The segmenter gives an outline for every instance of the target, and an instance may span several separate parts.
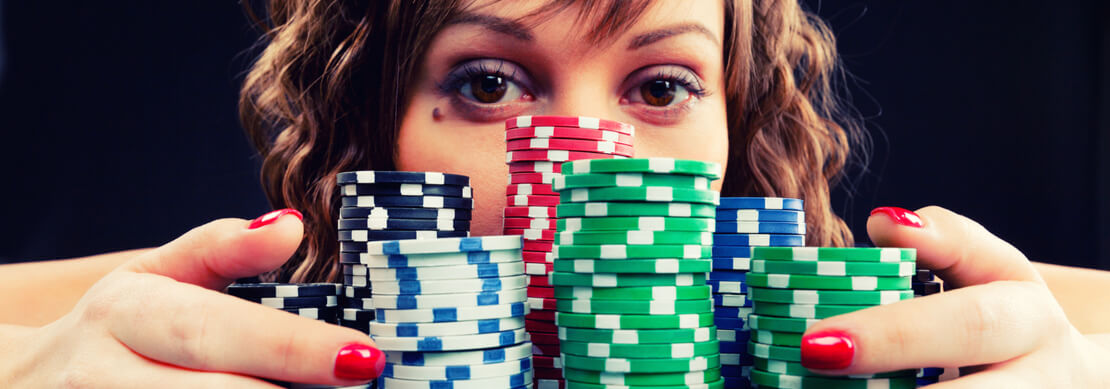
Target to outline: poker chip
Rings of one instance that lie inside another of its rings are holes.
[[[729,294],[743,294],[747,293],[748,287],[747,283],[740,281],[724,281],[711,279],[706,282],[713,293],[722,294],[720,293]]]
[[[556,218],[556,207],[505,207],[503,213],[505,217],[517,217],[540,218]]]
[[[753,342],[747,342],[747,350],[749,354],[756,358],[772,359],[793,362],[800,362],[800,349],[797,347],[777,346]]]
[[[632,259],[671,258],[694,259],[707,258],[711,256],[711,246],[700,245],[696,244],[690,245],[633,245],[607,244],[605,245],[560,245],[553,250],[555,258],[560,259],[564,258],[575,259]]]
[[[745,342],[751,339],[751,331],[747,330],[731,329],[726,329],[718,328],[716,332],[718,340],[724,342]]]
[[[705,232],[683,231],[645,231],[631,230],[620,232],[611,231],[607,232],[599,232],[587,231],[558,233],[557,242],[562,245],[587,245],[610,244],[643,245],[672,245],[676,244],[683,245],[700,245],[711,246],[713,242],[713,233]]]
[[[510,175],[508,183],[511,185],[518,184],[551,185],[555,178],[561,175],[558,173],[554,173],[538,172],[536,173],[519,173]]]
[[[391,309],[425,309],[459,307],[472,307],[507,304],[527,301],[527,292],[525,288],[519,288],[498,291],[469,293],[435,294],[377,295],[374,299],[376,308]]]
[[[339,309],[338,307],[326,307],[324,308],[312,307],[306,308],[282,308],[281,310],[303,317],[333,323],[337,321]]]
[[[525,303],[518,302],[513,303],[494,305],[488,305],[473,307],[459,307],[424,309],[375,309],[375,321],[385,323],[432,323],[466,321],[513,317],[522,317],[529,311]]]
[[[712,272],[708,275],[708,279],[714,281],[746,281],[748,272],[742,271],[718,270]]]
[[[469,231],[438,231],[434,230],[418,231],[394,230],[338,230],[338,237],[341,242],[363,242],[387,240],[430,239],[450,237],[464,237],[469,235]]]
[[[542,241],[538,240],[524,239],[523,249],[527,251],[538,251],[547,252],[552,251],[553,247],[553,242],[549,241]]]
[[[585,140],[553,138],[533,138],[531,139],[517,139],[507,140],[506,145],[509,152],[536,150],[560,150],[576,152],[587,152],[617,155],[631,157],[634,149],[631,145],[609,141]]]
[[[935,277],[932,271],[927,269],[917,269],[915,276],[914,274],[913,282],[929,282],[934,281]]]
[[[820,320],[814,319],[808,319],[786,318],[763,316],[754,314],[749,316],[747,323],[752,329],[759,330],[765,330],[781,332],[799,333],[803,333],[811,326]]]
[[[493,278],[458,280],[445,280],[423,281],[413,280],[391,281],[379,281],[374,283],[373,289],[375,294],[390,295],[415,294],[445,294],[491,292],[516,289],[525,287],[527,280],[526,275],[518,275],[501,278]]]
[[[442,208],[418,208],[384,207],[365,208],[355,207],[342,207],[340,210],[340,218],[349,219],[388,219],[392,218],[405,219],[423,219],[446,220],[471,220],[471,211],[464,209]]]
[[[553,189],[561,191],[568,189],[585,188],[624,187],[669,187],[679,189],[710,190],[710,179],[699,176],[690,176],[667,174],[635,173],[599,173],[595,174],[560,175],[556,176],[552,184]]]
[[[554,263],[554,258],[551,252],[542,252],[524,251],[522,254],[525,262],[526,262]]]
[[[470,225],[469,221],[442,219],[412,219],[390,218],[377,218],[347,219],[341,218],[338,222],[338,226],[339,230],[426,230],[449,231],[469,231]]]
[[[505,250],[485,251],[450,252],[446,253],[404,254],[373,255],[363,252],[340,252],[340,259],[341,263],[353,264],[358,263],[370,268],[404,268],[473,265],[519,261],[522,256],[522,251],[518,248]]]
[[[718,163],[689,160],[682,160],[670,158],[646,158],[648,159],[580,160],[563,164],[563,173],[568,174],[613,173],[650,173],[696,175],[714,179],[722,178],[722,167]]]
[[[782,346],[800,347],[802,335],[801,333],[794,333],[778,332],[763,330],[751,331],[751,338],[760,343]],[[797,374],[793,372],[773,370],[763,367],[761,368],[765,370],[778,373],[791,374]]]
[[[693,189],[664,186],[642,186],[640,187],[616,187],[582,188],[570,189],[559,191],[561,202],[594,202],[617,201],[664,202],[683,202],[707,204],[716,204],[719,200],[719,193],[712,190]]]
[[[800,234],[752,234],[730,233],[722,233],[720,234],[714,234],[715,249],[721,248],[722,252],[721,256],[732,255],[726,254],[724,250],[728,250],[733,247],[737,247],[745,249],[748,254],[742,256],[750,257],[751,248],[756,247],[778,246],[780,247],[803,246],[805,236]]]
[[[769,210],[792,210],[803,211],[804,207],[801,199],[771,197],[731,197],[726,199],[722,199],[718,207],[718,211],[723,210],[746,209]]]
[[[558,194],[552,190],[551,185],[547,184],[524,183],[522,184],[511,184],[506,187],[506,195],[538,195],[553,196]]]
[[[554,287],[538,287],[536,288],[529,288],[527,293],[528,297],[549,298],[554,298]]]
[[[248,298],[246,299],[268,307],[281,309],[290,308],[309,308],[334,307],[338,306],[338,296],[334,295],[328,296],[287,297],[272,297]]]
[[[911,287],[910,277],[890,277],[856,276],[842,277],[787,274],[757,273],[748,274],[747,283],[752,286],[770,288],[805,289],[838,290],[886,290],[907,289]]]
[[[699,259],[631,259],[619,261],[584,259],[557,259],[553,265],[555,271],[582,273],[705,273],[710,271],[710,261]]]
[[[805,224],[805,212],[798,210],[756,209],[722,209],[717,211],[715,216],[718,221],[732,221],[763,222],[781,222]]]
[[[559,232],[594,231],[627,231],[631,230],[652,231],[680,231],[713,232],[715,228],[715,223],[713,219],[701,218],[659,217],[590,217],[586,218],[569,217],[557,219],[557,228]]]
[[[556,310],[556,300],[548,298],[528,298],[527,302],[530,308],[536,310]]]
[[[866,389],[878,387],[892,389],[917,388],[916,378],[912,376],[892,378],[874,378],[870,379],[856,378],[840,378],[824,376],[800,376],[767,372],[756,369],[750,371],[750,379],[753,384],[777,388],[795,388],[799,389],[816,388],[827,388]]]
[[[375,171],[354,171],[350,172],[342,172],[337,174],[337,184],[365,184],[388,183],[406,183],[440,185],[449,185],[466,186],[470,184],[469,177],[453,174],[430,172]]]
[[[705,280],[705,274],[691,274],[687,273],[669,274],[621,273],[596,273],[588,274],[557,272],[551,272],[550,277],[551,286],[576,286],[599,287],[639,287],[662,286],[689,286],[703,284]]]
[[[634,126],[615,121],[582,116],[577,117],[571,116],[519,116],[507,120],[505,126],[507,130],[509,129],[533,127],[566,127],[590,129],[599,129],[613,131],[628,135],[634,135]]]
[[[719,381],[721,376],[719,368],[711,368],[703,371],[670,373],[651,373],[633,374],[593,371],[569,368],[564,370],[567,380],[575,382],[601,385],[644,386],[656,387],[661,386],[680,386],[685,389],[689,385],[706,384]]]
[[[746,319],[753,312],[753,308],[745,307],[716,307],[713,311],[713,316],[721,318],[733,318]]]
[[[522,359],[506,361],[497,363],[473,365],[435,366],[414,366],[392,363],[386,363],[381,375],[383,377],[398,378],[416,380],[448,380],[452,381],[505,376],[519,374],[532,368],[531,359],[526,358]]]
[[[749,299],[748,295],[740,294],[716,294],[712,296],[714,306],[721,307],[751,307],[753,300]]]
[[[561,173],[561,162],[531,161],[525,161],[523,162],[514,162],[508,163],[510,174],[527,173]]]
[[[524,263],[518,260],[514,262],[494,263],[433,267],[391,268],[377,269],[369,274],[368,278],[372,281],[380,280],[384,281],[393,280],[416,280],[420,281],[433,280],[451,280],[497,278],[502,278],[517,275],[524,274]]]
[[[502,231],[507,235],[520,235],[524,240],[541,241],[553,241],[555,237],[555,233],[554,229],[531,229],[507,228]],[[548,252],[551,250],[541,250],[544,252]]]
[[[577,300],[559,300],[556,304],[556,310],[561,312],[603,314],[634,314],[657,315],[692,314],[708,312],[713,312],[713,306],[711,301],[706,299],[694,300],[675,300],[671,301],[661,300],[639,301],[601,300],[575,299]]]
[[[375,242],[365,243],[365,253],[373,255],[406,254],[441,253],[505,250],[519,249],[523,247],[519,236],[484,236],[482,237],[451,238],[422,241],[418,240],[406,240]]]
[[[664,344],[618,344],[579,342],[562,340],[559,345],[563,354],[600,358],[628,358],[632,359],[649,358],[689,358],[697,356],[705,356],[719,354],[718,341],[710,341],[698,343],[679,343],[675,342]]]
[[[573,341],[589,343],[620,344],[630,345],[686,343],[702,343],[717,340],[715,327],[710,326],[705,327],[678,329],[651,329],[639,330],[615,329],[560,328],[558,334],[560,341]]]
[[[724,233],[772,234],[793,234],[804,235],[806,232],[806,224],[778,222],[734,222],[718,221],[716,224],[716,230],[717,234]]]
[[[526,387],[533,379],[532,371],[530,370],[524,372],[507,376],[503,376],[465,380],[407,380],[385,377],[377,380],[378,384],[381,389],[437,389],[441,388],[462,389],[518,388]]]
[[[536,127],[512,128],[506,130],[505,134],[506,140],[541,138],[580,139],[589,140],[614,142],[629,145],[633,145],[633,139],[632,135],[614,131],[587,128],[565,127],[540,126]]]
[[[332,283],[317,283],[295,284],[269,283],[238,283],[227,286],[227,293],[233,296],[250,299],[255,299],[269,297],[295,297],[328,296],[338,295],[340,285]]]
[[[644,287],[604,288],[604,289],[588,287],[555,287],[553,293],[555,298],[574,300],[578,299],[593,300],[694,300],[710,298],[710,287],[703,285],[697,286],[666,286]]]
[[[790,289],[750,288],[749,295],[752,300],[775,303],[798,304],[856,305],[882,305],[913,298],[912,290],[853,291],[813,290]]]
[[[898,262],[883,262],[879,263],[865,262],[812,261],[811,262],[764,260],[758,259],[752,261],[752,271],[765,273],[793,274],[831,276],[855,276],[859,275],[904,277],[916,275],[916,265],[914,261]]]
[[[558,206],[560,199],[556,196],[530,195],[507,195],[507,205],[515,207],[549,206]]]
[[[821,319],[852,312],[870,307],[869,306],[855,305],[820,305],[798,304],[788,304],[764,302],[757,303],[752,313],[769,316],[787,317],[794,318],[812,318]]]
[[[565,389],[638,389],[645,388],[645,386],[635,386],[600,384],[572,381],[568,381]],[[649,387],[652,389],[722,389],[726,387],[724,379],[706,384],[661,385],[653,385]],[[745,388],[749,386],[745,384],[743,385],[735,384],[727,387],[734,388],[740,387]]]
[[[408,366],[459,366],[482,365],[501,363],[508,361],[519,361],[530,357],[532,344],[528,342],[523,342],[517,345],[500,348],[479,349],[468,351],[444,352],[385,352],[385,363]]]
[[[586,328],[621,329],[674,329],[708,327],[714,324],[713,315],[708,313],[676,315],[603,315],[556,312],[554,317],[556,324],[562,327]]]
[[[340,300],[340,307],[345,308],[355,308],[359,309],[370,310],[375,309],[375,305],[372,298],[349,298],[341,295]]]
[[[446,208],[471,209],[473,205],[473,199],[454,197],[430,196],[381,196],[362,195],[358,196],[346,196],[341,198],[341,205],[344,207],[406,207],[429,208]]]
[[[714,247],[714,255],[711,259],[711,265],[713,269],[726,270],[750,270],[750,265],[751,261],[750,258],[740,257],[717,256],[716,251],[718,247]]]
[[[556,357],[533,357],[533,366],[541,368],[555,368],[560,369],[563,367],[560,358]]]
[[[938,293],[940,293],[942,289],[941,283],[933,281],[935,282],[913,283],[912,286],[912,291],[915,296],[926,296]]]
[[[823,247],[763,247],[752,250],[752,259],[799,261],[835,261],[858,262],[899,262],[916,260],[916,249],[908,248],[845,248]]]
[[[443,351],[466,350],[511,346],[527,340],[527,334],[523,328],[493,333],[450,336],[406,337],[393,337],[377,335],[372,336],[376,346],[382,349],[393,351]],[[371,334],[375,328],[371,325]]]
[[[524,273],[528,275],[539,275],[543,276],[547,274],[554,269],[554,264],[550,263],[525,263]]]
[[[535,229],[542,230],[547,229],[554,230],[556,227],[556,219],[538,218],[519,218],[507,217],[503,219],[503,226],[507,229]]]
[[[556,208],[559,216],[564,218],[573,217],[638,217],[643,216],[674,217],[713,218],[715,206],[708,204],[686,203],[677,202],[667,203],[632,203],[610,202],[584,202],[560,204]]]
[[[552,322],[543,321],[535,320],[526,320],[525,325],[526,330],[532,333],[557,333],[557,326]]]
[[[698,356],[689,358],[640,358],[636,359],[626,358],[597,358],[563,354],[562,358],[565,367],[584,370],[629,373],[658,373],[703,371],[720,366],[720,359],[719,355]]]
[[[436,196],[472,198],[472,190],[470,186],[439,185],[407,184],[405,183],[389,184],[380,184],[348,184],[340,185],[340,194],[344,196],[373,195],[412,196]]]
[[[754,358],[753,368],[769,373],[799,376],[818,377],[830,377],[827,375],[814,373],[805,368],[801,363],[775,360],[760,358]],[[869,375],[856,375],[846,376],[849,378],[859,378],[866,379],[879,378],[902,377],[914,376],[918,370],[902,370],[900,371],[888,372]]]
[[[626,156],[615,154],[599,152],[556,150],[527,150],[523,151],[507,151],[506,163],[530,161],[539,161],[562,162],[580,160],[611,158],[627,158]]]

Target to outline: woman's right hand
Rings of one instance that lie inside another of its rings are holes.
[[[157,249],[149,251],[118,268],[91,287],[72,311],[55,322],[31,331],[5,347],[3,359],[12,362],[0,367],[0,380],[14,387],[74,387],[87,388],[162,387],[201,388],[225,387],[246,388],[272,388],[276,386],[259,378],[330,385],[359,385],[379,375],[384,366],[384,357],[365,333],[286,313],[218,292],[238,278],[256,275],[280,266],[294,253],[304,232],[299,213],[290,209],[268,213],[252,222],[239,219],[223,219],[206,224]]]

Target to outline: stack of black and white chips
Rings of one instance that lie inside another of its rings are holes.
[[[942,283],[937,281],[931,270],[925,269],[917,269],[916,274],[912,280],[912,286],[915,297],[922,297],[942,292]],[[940,377],[945,372],[945,368],[935,367],[928,367],[919,369],[917,377],[917,386],[927,386],[939,382]]]

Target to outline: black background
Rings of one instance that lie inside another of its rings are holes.
[[[862,239],[867,212],[877,205],[896,205],[912,209],[933,203],[968,215],[1027,253],[1033,260],[1110,269],[1110,17],[1110,7],[1095,1],[808,1],[808,6],[830,22],[853,80],[850,90],[872,136],[871,163],[835,193],[834,205]],[[256,35],[235,2],[53,2],[0,0],[0,26],[3,48],[0,61],[0,158],[3,168],[0,262],[70,257],[161,244],[192,227],[219,217],[253,218],[269,209],[258,183],[258,160],[236,120],[237,87],[255,52]]]

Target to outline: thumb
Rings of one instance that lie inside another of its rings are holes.
[[[143,254],[122,266],[119,271],[160,274],[179,281],[217,290],[222,289],[238,278],[253,276],[275,269],[287,261],[299,245],[303,234],[302,213],[292,209],[282,209],[267,213],[250,222],[240,219],[220,219],[193,229],[176,239],[156,249]]]

